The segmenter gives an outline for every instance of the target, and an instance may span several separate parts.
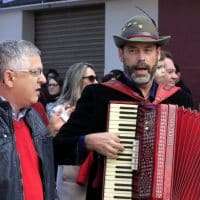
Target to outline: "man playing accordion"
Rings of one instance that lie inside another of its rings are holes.
[[[119,52],[119,58],[123,64],[124,74],[119,80],[98,84],[91,85],[85,88],[78,102],[75,110],[72,114],[68,122],[61,127],[55,127],[55,129],[61,128],[55,139],[56,156],[60,163],[69,164],[82,164],[87,158],[89,152],[93,152],[92,161],[87,163],[89,168],[87,176],[88,183],[87,200],[98,200],[102,199],[103,170],[104,156],[111,158],[117,158],[119,152],[123,151],[124,148],[119,139],[113,132],[108,134],[107,129],[108,106],[111,100],[118,101],[123,101],[143,103],[152,103],[157,104],[161,103],[170,104],[175,104],[179,106],[192,107],[192,101],[191,97],[179,88],[175,87],[165,90],[162,85],[159,86],[154,80],[154,75],[160,54],[161,46],[165,45],[169,40],[171,36],[159,36],[156,25],[153,20],[145,16],[135,16],[126,23],[119,35],[114,35],[114,40]],[[62,120],[58,118],[57,121]]]

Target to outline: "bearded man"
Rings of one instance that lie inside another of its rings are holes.
[[[103,177],[101,173],[103,168],[103,157],[117,158],[118,153],[124,149],[123,145],[120,143],[120,139],[113,133],[106,132],[107,122],[107,115],[109,102],[113,100],[117,101],[146,102],[176,104],[180,106],[191,107],[192,103],[190,97],[180,89],[176,88],[161,97],[158,91],[162,90],[154,80],[154,75],[160,54],[160,49],[170,38],[170,36],[161,37],[158,33],[157,28],[151,19],[145,16],[135,16],[125,24],[120,35],[115,35],[114,38],[115,43],[119,51],[119,57],[123,64],[124,68],[124,75],[119,80],[100,84],[94,84],[85,88],[78,102],[75,110],[71,115],[70,119],[60,128],[61,120],[57,115],[57,123],[55,123],[60,125],[53,129],[61,129],[55,138],[55,144],[56,156],[60,163],[75,165],[82,163],[88,154],[89,150],[94,152],[93,162],[89,171],[87,196],[86,200],[93,199],[98,200],[102,199],[102,183]]]

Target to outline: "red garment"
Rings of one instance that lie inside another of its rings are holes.
[[[15,121],[13,122],[14,126],[16,142],[16,149],[19,156],[20,166],[22,179],[23,189],[24,200],[44,200],[43,193],[43,187],[41,178],[40,173],[40,168],[39,159],[29,130],[27,126],[23,120],[19,120],[21,121]]]
[[[94,160],[93,156],[93,152],[90,152],[87,157],[83,164],[80,167],[79,172],[76,179],[76,183],[80,185],[85,185],[87,182],[91,168],[92,165]]]
[[[181,89],[182,88],[178,87],[175,86],[167,89],[165,85],[166,84],[160,84],[158,87],[154,102],[152,103],[156,105],[160,103],[177,92],[177,91]]]

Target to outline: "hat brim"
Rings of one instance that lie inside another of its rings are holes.
[[[117,47],[119,48],[123,47],[126,43],[131,42],[146,43],[152,43],[156,44],[160,46],[162,46],[168,43],[171,37],[172,36],[162,36],[158,39],[156,40],[151,38],[145,37],[136,37],[128,39],[122,37],[117,35],[113,35],[114,41]]]

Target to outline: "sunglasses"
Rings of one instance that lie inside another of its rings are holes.
[[[91,82],[95,82],[97,80],[97,76],[91,75],[89,76],[85,76],[81,78],[86,79],[87,79]]]

